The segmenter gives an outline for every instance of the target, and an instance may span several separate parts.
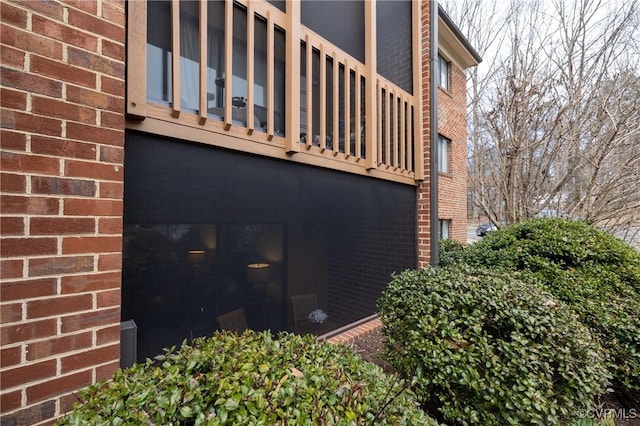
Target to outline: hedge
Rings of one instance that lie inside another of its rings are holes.
[[[590,406],[594,396],[604,393],[610,376],[605,365],[602,348],[569,307],[535,285],[523,283],[506,274],[478,271],[468,272],[459,267],[411,270],[395,276],[380,300],[380,309],[387,359],[405,378],[413,380],[415,392],[427,413],[450,424],[467,425],[474,424],[491,425],[528,424],[551,425],[576,417],[576,409]]]
[[[248,331],[240,335],[229,333],[216,333],[212,338],[201,338],[168,351],[159,365],[151,360],[117,372],[111,380],[91,386],[80,393],[81,402],[71,414],[59,421],[60,425],[134,424],[191,425],[303,425],[320,424],[331,425],[390,424],[438,425],[418,407],[414,396],[397,377],[387,375],[378,367],[359,358],[347,347],[316,342],[312,336],[300,336],[284,333],[274,336],[267,332],[260,333]]]
[[[615,387],[640,390],[640,253],[629,246],[623,241],[582,222],[559,219],[536,219],[502,228],[463,250],[462,260],[473,268],[488,267],[498,270],[519,272],[522,279],[542,285],[545,289],[570,306],[599,339],[611,356],[610,368],[613,372]]]

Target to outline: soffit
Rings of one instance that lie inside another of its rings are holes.
[[[447,24],[442,17],[439,17],[438,22],[438,47],[447,59],[455,63],[460,68],[464,70],[471,67],[478,65],[479,61],[477,61],[473,54],[456,35],[452,29]]]

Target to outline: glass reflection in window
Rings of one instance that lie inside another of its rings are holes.
[[[166,1],[155,1],[147,3],[147,96],[149,100],[156,102],[167,104],[171,103],[171,84],[172,72],[171,63],[172,59],[171,44],[171,18],[170,20],[171,12],[170,3]]]

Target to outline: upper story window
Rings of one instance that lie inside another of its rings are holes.
[[[439,86],[446,90],[450,90],[450,64],[443,56],[439,54],[438,57],[438,82]]]
[[[444,239],[448,239],[450,238],[450,234],[451,220],[449,219],[441,219],[437,222],[439,222],[439,239],[443,240]]]
[[[438,134],[438,171],[444,173],[450,173],[450,157],[451,141],[448,139]]]

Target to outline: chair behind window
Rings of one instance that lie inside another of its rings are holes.
[[[318,309],[317,297],[315,293],[301,295],[293,296],[292,295],[291,299],[293,307],[294,321],[296,325],[302,321],[309,321],[308,317],[311,312]]]
[[[221,315],[216,318],[222,330],[232,331],[237,333],[241,333],[248,328],[244,312],[244,308],[240,308]]]

